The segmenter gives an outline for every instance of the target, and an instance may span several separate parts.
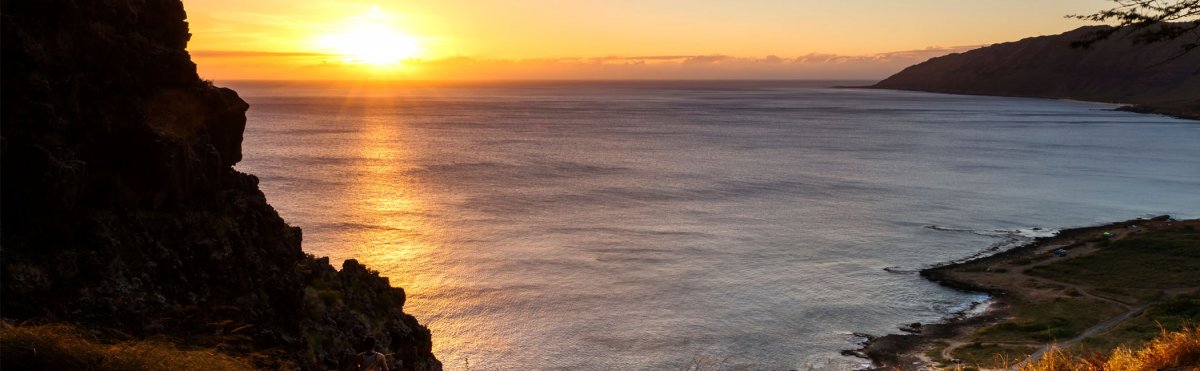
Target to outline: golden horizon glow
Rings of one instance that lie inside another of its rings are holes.
[[[320,35],[316,39],[315,43],[317,48],[343,57],[342,62],[350,64],[364,64],[380,67],[389,66],[396,67],[402,60],[420,57],[423,50],[419,40],[415,37],[398,31],[388,22],[392,17],[378,7],[372,7],[367,13],[347,19],[341,25],[337,31]]]
[[[1063,15],[1095,12],[1109,5],[1107,0],[981,0],[966,2],[959,0],[852,0],[836,2],[769,0],[602,0],[445,0],[433,2],[403,2],[392,0],[184,0],[193,37],[188,47],[203,77],[211,79],[323,79],[346,80],[368,79],[487,80],[522,79],[723,79],[727,78],[810,79],[881,78],[927,58],[982,45],[1060,33],[1089,23]]]

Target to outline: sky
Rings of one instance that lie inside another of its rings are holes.
[[[1089,23],[1063,17],[1111,7],[1108,0],[687,0],[435,0],[413,1],[383,0],[184,0],[192,35],[189,49],[202,77],[217,80],[317,80],[342,79],[484,80],[591,79],[878,79],[935,56],[1032,36],[1057,34]]]

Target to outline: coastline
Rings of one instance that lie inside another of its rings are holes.
[[[843,351],[843,355],[865,357],[871,362],[867,370],[916,370],[934,368],[937,362],[927,354],[932,353],[947,355],[953,340],[973,333],[985,327],[998,324],[1014,318],[1014,293],[1009,290],[957,277],[950,272],[967,268],[986,267],[1015,259],[1025,258],[1071,245],[1077,245],[1079,239],[1116,229],[1137,229],[1139,224],[1155,222],[1168,224],[1175,220],[1164,215],[1152,218],[1140,218],[1114,223],[1059,230],[1055,236],[1037,237],[1032,241],[989,255],[948,261],[920,270],[919,274],[924,278],[949,288],[966,292],[987,294],[988,299],[954,313],[948,318],[935,323],[916,323],[898,328],[902,332],[878,336],[859,334],[866,339],[863,346],[856,350]],[[987,305],[981,311],[979,305]]]
[[[1152,43],[1139,43],[1143,30],[1097,25],[1080,27],[1060,34],[1031,37],[1015,41],[994,44],[959,53],[948,54],[908,67],[869,88],[975,95],[1065,99],[1122,105],[1115,110],[1142,113],[1154,113],[1183,119],[1200,120],[1200,100],[1196,88],[1200,81],[1196,78],[1195,67],[1200,60],[1199,53],[1179,54],[1178,50],[1188,41],[1178,38]],[[1072,48],[1072,44],[1096,32],[1109,32],[1111,36],[1087,48]]]
[[[983,94],[979,93],[949,91],[932,89],[912,89],[872,86],[836,86],[832,88],[845,89],[862,89],[908,91],[956,95],[1001,97],[1018,98],[1031,98],[1116,105],[1117,106],[1107,110],[1111,111],[1158,115],[1179,119],[1200,121],[1200,101],[1186,101],[1172,102],[1173,104],[1116,102],[1108,101],[1080,99],[1079,98],[1036,95]]]
[[[1001,260],[1007,257],[1034,250],[1056,237],[1037,237],[1032,241],[995,253],[981,256],[982,252],[973,254],[969,257],[939,262],[928,268],[921,269],[918,273],[921,277],[948,288],[969,293],[982,293],[988,296],[984,301],[972,303],[966,308],[952,313],[941,321],[930,323],[917,322],[897,329],[903,333],[891,333],[879,336],[858,333],[867,339],[860,349],[844,351],[843,354],[864,357],[870,361],[870,367],[865,371],[879,371],[920,369],[932,363],[921,351],[935,341],[950,338],[971,332],[987,325],[998,323],[1009,316],[1009,304],[1004,297],[1004,292],[942,277],[935,272],[972,263]],[[979,305],[988,305],[982,312],[973,313]],[[1059,232],[1075,231],[1076,229],[1067,229]],[[1083,227],[1078,229],[1087,229],[1099,227]]]

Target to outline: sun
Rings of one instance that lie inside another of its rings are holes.
[[[341,24],[336,31],[319,36],[317,40],[318,46],[341,57],[344,63],[380,66],[399,65],[403,60],[420,57],[423,49],[418,38],[396,30],[387,21],[390,17],[377,8],[373,8],[367,14],[349,19]]]

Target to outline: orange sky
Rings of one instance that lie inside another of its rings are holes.
[[[435,1],[287,0],[184,0],[193,36],[189,47],[203,77],[213,79],[491,79],[792,78],[815,79],[880,78],[927,58],[980,45],[1066,31],[1086,23],[1062,17],[1066,14],[1093,12],[1111,5],[1106,0],[789,0],[441,0]]]

